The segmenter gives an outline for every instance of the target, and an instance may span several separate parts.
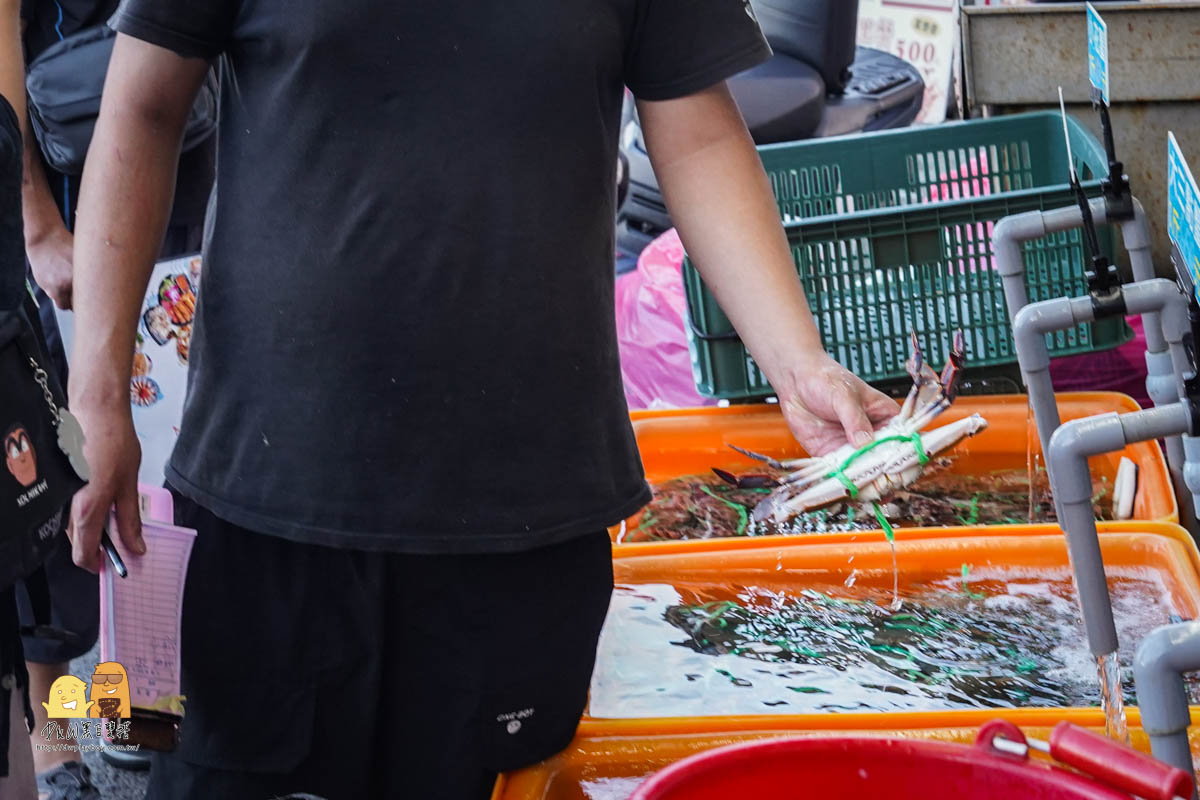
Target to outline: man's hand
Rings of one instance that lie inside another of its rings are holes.
[[[792,433],[810,455],[817,456],[833,451],[848,441],[859,448],[871,440],[873,431],[893,417],[899,410],[896,402],[870,386],[822,352],[799,371],[793,384],[779,389],[780,405]]]
[[[84,450],[93,479],[74,496],[67,534],[72,543],[72,558],[76,564],[92,572],[97,571],[101,557],[100,544],[101,531],[108,523],[110,510],[115,503],[116,529],[109,534],[119,537],[127,549],[140,555],[147,551],[142,537],[137,487],[137,476],[141,452],[133,424],[128,401],[121,406],[77,403],[73,410],[88,438]]]
[[[109,64],[99,116],[84,168],[75,231],[73,304],[76,316],[68,394],[72,410],[78,416],[88,441],[85,450],[93,478],[73,501],[71,528],[74,561],[92,570],[98,563],[97,545],[111,506],[116,506],[118,536],[134,553],[144,553],[136,489],[140,449],[133,426],[128,392],[140,305],[163,235],[172,198],[182,135],[187,115],[209,65],[203,59],[184,59],[164,49],[118,33]]]
[[[52,227],[50,231],[34,241],[26,242],[26,251],[32,270],[35,281],[60,309],[69,310],[71,306],[74,236],[63,226],[59,224]]]

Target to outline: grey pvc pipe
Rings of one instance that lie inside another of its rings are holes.
[[[1158,759],[1193,774],[1193,765],[1187,732],[1190,721],[1188,698],[1183,678],[1185,673],[1200,669],[1200,622],[1186,622],[1160,627],[1151,632],[1138,647],[1133,666],[1135,684],[1143,729],[1150,739],[1152,754]]]
[[[1183,472],[1185,484],[1192,499],[1193,508],[1200,508],[1200,438],[1192,436],[1184,436],[1182,443],[1185,454],[1185,460]]]
[[[1156,277],[1151,254],[1152,241],[1143,207],[1139,200],[1132,197],[1133,218],[1119,222],[1123,244],[1129,256],[1131,269],[1134,280],[1139,282],[1152,280]],[[1148,353],[1162,353],[1166,348],[1163,332],[1158,313],[1151,311],[1143,314],[1143,323]]]
[[[1014,315],[1012,326],[1017,356],[1033,408],[1043,451],[1048,452],[1049,439],[1060,422],[1052,384],[1049,378],[1050,357],[1044,334],[1071,328],[1078,324],[1095,320],[1090,296],[1073,298],[1059,298],[1026,305]],[[1161,311],[1170,307],[1175,314],[1182,312],[1186,320],[1186,305],[1180,305],[1181,295],[1175,283],[1165,279],[1153,279],[1125,285],[1122,290],[1128,314],[1143,314]],[[1170,402],[1178,401],[1181,377],[1171,370],[1172,391]]]
[[[1166,438],[1168,465],[1179,502],[1181,523],[1200,541],[1200,523],[1195,515],[1200,506],[1200,443],[1188,435]],[[1161,321],[1167,352],[1163,355],[1172,364],[1171,382],[1175,396],[1185,398],[1184,380],[1192,375],[1193,367],[1184,342],[1192,334],[1188,311],[1189,298],[1179,291],[1176,297],[1162,310]],[[1152,355],[1147,353],[1148,364]]]
[[[1025,280],[1025,269],[1022,249],[1025,243],[1052,233],[1077,228],[1082,225],[1082,215],[1078,207],[1066,207],[1047,211],[1032,211],[1008,216],[998,221],[992,230],[992,247],[996,269],[1001,276],[1010,317],[1014,317],[1028,302]],[[1103,198],[1091,200],[1089,205],[1095,222],[1099,224],[1107,222],[1107,210]]]
[[[1044,334],[1071,328],[1080,322],[1090,321],[1094,316],[1090,297],[1074,298],[1056,298],[1026,305],[1017,312],[1012,323],[1013,336],[1019,364],[1034,414],[1043,453],[1047,453],[1051,436],[1060,424],[1060,420],[1053,386],[1049,375],[1050,357]]]
[[[996,267],[1002,279],[1011,318],[1028,303],[1025,283],[1025,272],[1022,248],[1025,243],[1049,234],[1082,227],[1082,215],[1078,207],[1072,206],[1046,211],[1031,211],[1002,218],[993,229],[992,244]],[[1142,204],[1137,198],[1132,198],[1133,214],[1131,219],[1119,221],[1123,244],[1129,255],[1132,274],[1136,282],[1156,278],[1151,253],[1152,240]],[[1156,311],[1150,311],[1144,320],[1147,350],[1158,354],[1166,349]],[[1089,203],[1093,220],[1097,225],[1107,223],[1107,207],[1103,198],[1094,198]]]
[[[1123,449],[1129,443],[1185,433],[1189,430],[1190,411],[1181,403],[1121,415],[1110,413],[1079,419],[1063,424],[1051,437],[1047,462],[1060,517],[1060,524],[1066,534],[1072,567],[1075,576],[1081,610],[1091,652],[1097,656],[1116,652],[1118,641],[1092,506],[1092,481],[1087,459],[1091,456]]]
[[[1001,276],[1010,316],[1015,323],[1017,315],[1028,303],[1022,247],[1026,242],[1052,233],[1080,227],[1083,216],[1076,206],[1046,211],[1031,211],[1002,218],[993,229],[992,243],[997,271]],[[1162,324],[1157,309],[1142,313],[1147,347],[1147,392],[1156,406],[1172,403],[1179,397],[1169,361],[1164,355],[1166,348]],[[1119,222],[1124,246],[1129,254],[1132,271],[1136,281],[1149,281],[1155,277],[1151,253],[1151,240],[1143,206],[1136,198],[1132,198],[1133,217]],[[1039,434],[1044,450],[1050,433],[1058,424],[1057,407],[1031,401],[1038,419],[1047,419],[1046,423],[1038,422]],[[1166,442],[1168,462],[1177,485],[1183,484],[1183,447],[1179,440],[1173,437]],[[1032,386],[1026,378],[1026,387],[1031,396],[1052,396],[1053,387],[1047,375],[1035,375]],[[1089,202],[1093,219],[1098,225],[1107,222],[1107,207],[1102,197]],[[1181,509],[1182,519],[1200,535],[1194,514]]]
[[[1049,453],[1050,440],[1060,421],[1054,389],[1049,372],[1050,358],[1044,335],[1095,319],[1090,297],[1075,298],[1059,298],[1026,305],[1014,317],[1012,328],[1018,359],[1033,411],[1043,453]],[[1169,393],[1160,393],[1155,405],[1161,407],[1183,398],[1183,381],[1190,364],[1183,342],[1191,327],[1187,317],[1187,300],[1174,282],[1156,278],[1124,285],[1122,291],[1128,314],[1156,313],[1156,324],[1161,316],[1165,352],[1154,356],[1161,368],[1170,370],[1162,380]],[[1181,520],[1194,535],[1200,534],[1194,511],[1200,501],[1200,462],[1192,466],[1190,483],[1187,454],[1184,445],[1177,435],[1166,438],[1168,461],[1180,506]],[[1048,458],[1047,469],[1052,471]]]

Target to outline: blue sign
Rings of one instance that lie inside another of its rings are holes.
[[[1091,85],[1098,90],[1105,105],[1110,105],[1107,25],[1089,1],[1086,6],[1087,16],[1089,77]]]
[[[1183,260],[1178,268],[1187,269],[1200,299],[1200,191],[1173,134],[1168,132],[1168,229],[1169,240],[1175,244]]]

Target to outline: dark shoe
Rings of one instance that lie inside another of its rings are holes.
[[[37,776],[37,785],[41,800],[101,800],[100,792],[90,779],[90,769],[80,761],[70,761],[62,764]]]

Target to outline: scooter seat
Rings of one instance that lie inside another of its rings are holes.
[[[826,84],[816,69],[794,58],[777,52],[769,60],[758,66],[731,77],[727,83],[756,144],[799,140],[809,137],[821,122],[825,105]]]

